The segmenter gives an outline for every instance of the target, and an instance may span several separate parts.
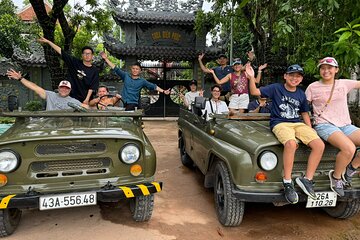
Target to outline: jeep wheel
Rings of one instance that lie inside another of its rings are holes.
[[[194,163],[192,159],[190,157],[186,152],[185,145],[185,143],[182,136],[181,136],[179,140],[180,153],[181,161],[183,165],[189,168],[193,167]]]
[[[16,208],[12,208],[8,209],[1,209],[0,212],[0,237],[3,237],[11,235],[15,230],[20,222],[22,211]]]
[[[358,213],[360,210],[360,199],[353,199],[349,201],[344,201],[342,202],[338,201],[336,206],[335,207],[323,208],[326,213],[331,216],[335,218],[337,218],[346,219],[351,217]]]
[[[148,221],[151,217],[154,205],[154,196],[155,195],[152,194],[145,196],[139,196],[134,198],[130,200],[130,209],[134,220],[139,222]]]
[[[221,224],[225,226],[239,226],[243,218],[245,203],[236,198],[232,192],[234,185],[231,180],[229,172],[225,163],[221,162],[217,162],[215,168],[215,179],[214,190],[215,206],[218,219]]]

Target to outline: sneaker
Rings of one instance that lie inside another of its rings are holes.
[[[349,169],[349,165],[348,165],[344,173],[342,173],[342,179],[344,182],[346,186],[346,187],[351,188],[352,180],[352,178],[357,172],[358,171]]]
[[[333,176],[334,169],[329,172],[330,186],[331,190],[336,193],[341,197],[343,197],[345,195],[344,190],[344,183],[342,179],[335,179]]]
[[[296,192],[292,183],[283,183],[284,187],[284,191],[286,200],[291,204],[296,204],[298,201],[298,194]]]
[[[311,198],[315,200],[316,200],[316,195],[313,186],[314,184],[312,180],[309,180],[303,177],[297,177],[295,180],[297,184],[303,191],[306,194]]]

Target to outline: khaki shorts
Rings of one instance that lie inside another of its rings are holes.
[[[303,123],[295,123],[283,122],[285,123],[280,123],[275,126],[272,130],[275,135],[282,144],[286,144],[285,143],[290,140],[294,140],[297,141],[297,139],[301,140],[303,143],[307,145],[312,141],[319,138],[315,130]]]

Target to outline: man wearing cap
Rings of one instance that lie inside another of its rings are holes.
[[[256,81],[254,75],[254,71],[250,65],[246,65],[246,73],[250,80],[250,94],[264,97],[272,99],[272,104],[270,122],[270,128],[280,142],[284,145],[283,156],[282,155],[284,171],[283,182],[285,198],[289,203],[294,204],[298,202],[298,195],[294,188],[292,177],[292,172],[296,149],[298,148],[297,138],[312,149],[308,159],[307,169],[304,177],[296,177],[296,184],[312,199],[316,199],[316,195],[314,191],[312,180],[323,153],[325,146],[323,142],[319,137],[311,126],[310,118],[308,113],[310,109],[304,91],[297,87],[302,82],[304,73],[303,68],[296,64],[288,67],[284,75],[285,83],[275,83],[267,86],[256,88]],[[304,123],[300,118],[301,114]]]
[[[22,77],[21,72],[17,72],[13,69],[7,70],[7,76],[16,80],[20,81],[23,85],[36,93],[41,98],[46,100],[46,110],[55,110],[72,109],[68,104],[69,102],[86,107],[88,105],[83,104],[79,101],[69,96],[71,89],[71,83],[68,81],[61,81],[58,87],[58,93],[51,91],[46,90],[42,88],[36,84]]]
[[[181,95],[181,97],[183,100],[185,106],[190,110],[191,110],[191,104],[195,101],[195,97],[202,96],[204,91],[203,90],[197,91],[197,81],[195,80],[193,80],[189,82],[190,91],[185,94],[185,96],[183,95]]]
[[[225,54],[221,54],[218,56],[217,63],[221,66],[215,67],[210,70],[206,67],[205,67],[202,61],[203,58],[205,54],[203,53],[198,56],[199,65],[204,73],[211,73],[211,71],[212,69],[213,70],[218,79],[221,79],[228,75],[228,74],[233,72],[233,68],[232,67],[228,65],[228,59],[226,55]],[[222,89],[221,96],[226,95],[231,90],[229,81],[228,83],[227,81],[226,83],[222,84]]]

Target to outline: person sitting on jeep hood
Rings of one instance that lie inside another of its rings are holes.
[[[72,109],[68,104],[70,102],[75,104],[80,105],[86,108],[89,106],[82,103],[76,99],[69,96],[71,91],[71,83],[65,80],[61,81],[58,86],[58,93],[51,91],[46,90],[34,83],[24,78],[21,74],[21,72],[17,72],[13,69],[9,69],[11,70],[7,70],[7,77],[20,81],[23,85],[36,93],[41,98],[46,100],[46,110],[57,110]]]

